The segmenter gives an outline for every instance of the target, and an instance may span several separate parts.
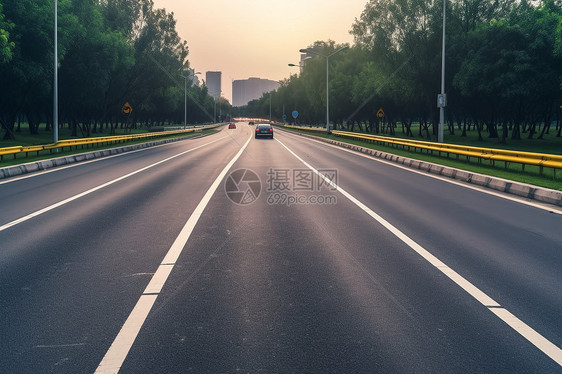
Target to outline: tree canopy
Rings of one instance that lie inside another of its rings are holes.
[[[460,129],[465,135],[467,126],[476,129],[482,138],[484,132],[504,143],[511,132],[511,138],[544,136],[552,123],[557,123],[559,136],[562,99],[562,2],[558,0],[529,1],[497,0],[447,0],[446,63],[447,123],[450,133]],[[438,120],[437,95],[440,91],[443,0],[371,0],[350,28],[356,45],[330,58],[330,117],[336,127],[394,134],[397,123],[401,123],[407,135],[435,138]],[[300,122],[312,124],[325,124],[325,96],[326,64],[324,58],[310,54],[299,74],[288,78],[272,96],[274,118],[282,118],[281,108],[298,109]],[[265,115],[269,110],[269,95],[239,110],[246,115]],[[332,53],[342,46],[329,41],[313,43],[309,48],[325,55]],[[409,127],[413,121],[420,124],[418,133],[413,134]],[[385,113],[384,120],[379,119],[376,113],[382,107]]]
[[[12,51],[14,47],[14,43],[10,41],[10,30],[14,27],[11,23],[6,21],[3,12],[3,8],[1,3],[0,6],[0,64],[7,63],[12,57]]]
[[[58,0],[59,115],[61,124],[70,126],[76,136],[88,136],[93,132],[111,130],[118,126],[158,125],[168,121],[179,123],[184,120],[184,78],[190,69],[187,43],[179,38],[173,13],[168,13],[163,9],[156,9],[152,0]],[[46,123],[48,131],[52,128],[54,39],[54,4],[52,0],[3,0],[0,6],[0,80],[2,89],[0,93],[0,122],[6,139],[15,138],[15,124],[21,120],[28,121],[31,133],[37,132],[41,123]],[[212,121],[206,113],[212,112],[213,102],[205,88],[192,85],[188,78],[188,122]],[[120,110],[127,101],[134,108],[130,118],[125,118]]]

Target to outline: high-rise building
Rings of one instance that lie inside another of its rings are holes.
[[[206,85],[208,89],[209,94],[215,98],[216,99],[220,98],[221,92],[221,81],[222,73],[219,71],[210,71],[206,72]]]
[[[232,106],[242,106],[246,105],[251,101],[259,98],[265,93],[276,90],[280,86],[279,82],[265,79],[255,78],[250,78],[246,80],[235,80],[232,84]]]

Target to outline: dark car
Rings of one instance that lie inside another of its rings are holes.
[[[236,129],[236,125],[234,123],[230,123],[228,127],[230,129]]]
[[[252,126],[254,125],[254,122],[253,121],[249,121],[248,124]]]
[[[258,124],[256,128],[255,134],[255,138],[264,137],[268,137],[272,139],[273,139],[273,129],[271,125],[267,124]]]

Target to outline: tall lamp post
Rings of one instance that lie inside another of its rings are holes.
[[[440,120],[438,130],[438,142],[443,144],[444,138],[443,134],[444,130],[445,112],[445,108],[447,104],[447,99],[445,91],[445,40],[446,32],[445,34],[446,26],[446,0],[443,0],[443,16],[442,55],[442,63],[441,86],[441,92],[438,96],[438,106],[440,109]]]
[[[58,31],[58,0],[54,0],[54,65],[53,98],[53,139],[54,143],[58,142]]]
[[[303,59],[301,59],[301,63],[300,64],[296,64],[290,63],[287,65],[290,67],[299,67],[300,71],[302,72],[304,65],[306,61],[312,58],[313,57],[308,56]]]
[[[192,79],[196,74],[202,74],[199,72],[195,72],[191,73],[190,71],[190,74],[185,74],[187,75],[179,74],[185,79],[184,94],[184,129],[186,129],[187,123],[187,93],[188,83],[188,79]]]
[[[299,52],[304,53],[311,53],[326,59],[326,131],[329,135],[330,131],[329,112],[329,58],[339,52],[349,47],[345,46],[328,55],[325,55],[317,52],[312,49],[300,49]]]

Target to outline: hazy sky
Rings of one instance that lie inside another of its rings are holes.
[[[203,0],[199,1],[187,0],[154,0],[155,6],[174,13],[179,34],[189,44],[189,60],[192,68],[201,73],[204,80],[206,71],[222,71],[222,84],[223,96],[231,101],[232,80],[245,79],[252,77],[275,80],[281,80],[289,77],[291,73],[298,73],[298,68],[288,67],[288,63],[298,63],[300,58],[299,49],[304,48],[318,40],[333,40],[337,43],[353,43],[353,38],[349,33],[355,18],[359,18],[368,0]]]

